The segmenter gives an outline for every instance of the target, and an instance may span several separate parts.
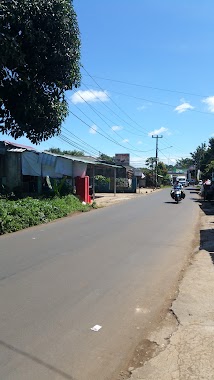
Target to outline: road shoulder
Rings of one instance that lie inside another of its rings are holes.
[[[180,284],[179,289],[178,296],[172,304],[171,313],[175,317],[174,332],[165,327],[154,332],[148,339],[158,347],[153,354],[154,357],[147,361],[141,368],[135,369],[130,368],[131,380],[199,380],[203,379],[210,380],[214,378],[214,364],[213,360],[214,348],[214,305],[213,301],[214,287],[214,231],[213,226],[214,220],[213,216],[214,206],[208,202],[201,205],[200,248],[194,256]]]

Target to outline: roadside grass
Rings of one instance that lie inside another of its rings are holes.
[[[16,200],[0,199],[0,235],[13,232],[44,223],[47,223],[51,221],[59,218],[64,217],[76,212],[85,212],[91,210],[95,205],[82,204],[80,200],[73,195],[67,195],[62,197],[44,198],[32,198],[30,197],[22,199]]]

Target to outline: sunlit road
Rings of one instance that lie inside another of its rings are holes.
[[[173,291],[180,270],[190,250],[199,213],[199,206],[192,198],[197,196],[188,189],[186,199],[179,205],[172,202],[167,189],[108,207],[9,235],[0,237],[0,380],[51,380],[56,379],[85,380],[112,380],[142,337],[150,322],[160,311],[164,303]],[[90,329],[97,324],[103,327],[97,332]]]

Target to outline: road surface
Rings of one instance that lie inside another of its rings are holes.
[[[113,380],[128,360],[130,356],[166,303],[174,293],[180,271],[192,248],[199,212],[198,204],[193,199],[198,196],[187,189],[186,199],[177,205],[171,199],[167,189],[105,208],[78,215],[48,224],[0,237],[0,379],[9,380]],[[90,329],[95,325],[103,326],[97,333]]]

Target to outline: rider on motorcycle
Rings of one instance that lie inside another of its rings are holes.
[[[174,190],[177,189],[178,189],[182,190],[183,188],[182,184],[177,180],[176,180],[173,186]]]
[[[185,196],[184,192],[182,191],[183,187],[181,183],[177,180],[176,180],[173,185],[173,189],[171,191],[171,196],[174,200],[174,191],[177,190],[181,190],[181,198],[184,198]]]

